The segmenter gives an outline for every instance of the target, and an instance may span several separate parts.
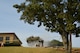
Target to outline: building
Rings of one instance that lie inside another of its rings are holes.
[[[0,33],[0,46],[21,46],[22,42],[20,40],[16,35],[15,33]]]
[[[28,46],[31,47],[49,47],[49,42],[51,41],[44,41],[43,43],[38,41],[36,41],[28,43]]]

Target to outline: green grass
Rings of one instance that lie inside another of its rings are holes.
[[[0,53],[64,53],[64,51],[57,50],[53,48],[32,48],[20,47],[0,47]]]

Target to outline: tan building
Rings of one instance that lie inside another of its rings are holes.
[[[16,35],[15,33],[0,33],[0,46],[1,46],[5,45],[3,46],[7,45],[10,46],[8,45],[14,46],[19,45],[17,46],[21,46],[22,43]]]

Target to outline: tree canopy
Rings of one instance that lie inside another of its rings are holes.
[[[20,4],[22,5],[15,4],[14,7],[17,8],[17,11],[20,12],[22,11],[22,14],[20,19],[23,20],[25,21],[23,22],[28,22],[30,24],[34,24],[36,20],[37,21],[39,22],[38,28],[39,27],[43,24],[46,28],[46,30],[53,32],[59,32],[61,35],[61,32],[66,31],[68,34],[70,32],[75,33],[77,30],[77,34],[79,32],[80,34],[80,26],[77,26],[77,24],[75,22],[79,23],[78,22],[80,23],[80,1],[78,0],[66,0],[68,1],[62,0],[25,0],[27,1],[23,3]],[[30,3],[26,5],[26,2],[29,2]]]
[[[30,24],[35,24],[35,20],[36,21],[39,23],[38,26],[39,27],[42,25],[46,27],[45,29],[48,31],[55,32],[57,32],[61,35],[65,46],[67,45],[68,47],[69,40],[68,35],[73,34],[75,34],[77,38],[78,36],[79,38],[80,32],[80,0],[26,0],[26,1],[20,4],[21,5],[16,4],[12,7],[15,7],[17,9],[18,13],[21,12],[22,12],[21,18],[20,19],[24,21],[26,24],[26,22]],[[28,1],[28,5],[27,3]]]

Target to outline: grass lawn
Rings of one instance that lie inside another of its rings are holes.
[[[64,51],[57,50],[53,48],[32,48],[20,47],[0,47],[0,53],[64,53]]]

